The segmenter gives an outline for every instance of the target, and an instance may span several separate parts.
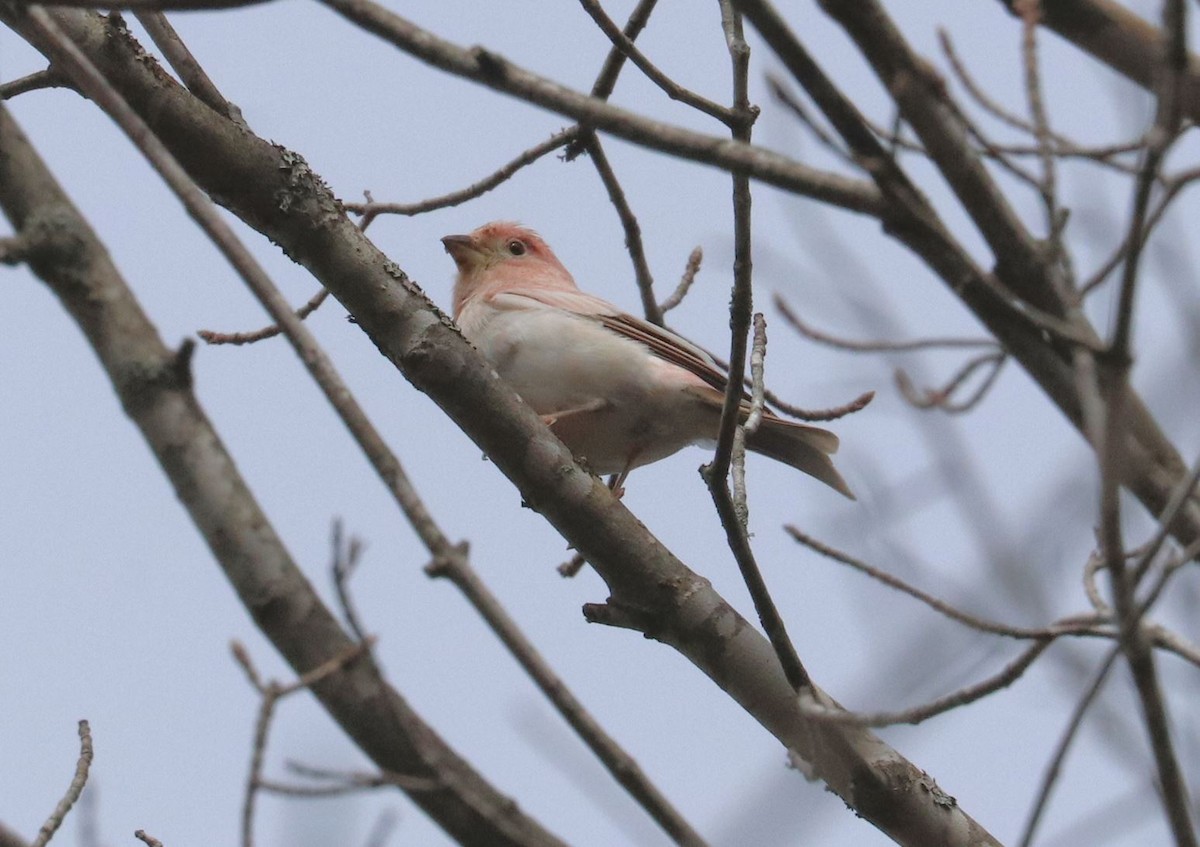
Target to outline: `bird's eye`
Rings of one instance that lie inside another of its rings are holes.
[[[508,251],[514,256],[520,256],[526,254],[526,246],[520,239],[513,239],[508,242],[507,247]]]

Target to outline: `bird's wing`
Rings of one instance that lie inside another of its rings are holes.
[[[529,288],[518,292],[510,289],[491,298],[492,304],[498,308],[532,308],[547,307],[569,312],[583,318],[594,320],[613,332],[642,344],[655,356],[676,365],[693,374],[717,391],[723,394],[728,384],[727,376],[706,351],[673,332],[624,312],[603,299],[575,290]]]
[[[654,355],[693,374],[713,390],[712,395],[698,385],[693,391],[703,399],[719,407],[728,385],[728,376],[706,351],[673,332],[624,312],[607,301],[577,290],[529,287],[518,291],[510,289],[489,298],[493,305],[501,309],[526,309],[549,308],[572,313],[582,318],[594,320],[613,332],[642,344]],[[837,451],[839,440],[834,433],[781,418],[773,410],[766,408],[763,415],[782,425],[807,432],[807,439],[822,451],[832,453]],[[742,406],[744,415],[749,412],[750,398],[743,390]]]

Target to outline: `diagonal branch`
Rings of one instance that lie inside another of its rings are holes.
[[[31,267],[55,292],[86,334],[129,414],[152,448],[217,560],[258,626],[300,674],[354,647],[297,566],[258,505],[191,390],[186,357],[167,349],[91,230],[58,185],[6,111],[0,108],[0,204],[17,229],[43,233],[43,241]],[[434,778],[445,789],[415,794],[413,800],[463,844],[553,847],[561,842],[515,808],[511,800],[497,793],[433,732],[394,690],[385,685],[359,662],[345,668],[313,688],[327,709],[351,737],[382,769]],[[52,15],[97,25],[95,17],[60,12]],[[216,114],[202,105],[197,109],[216,119]]]
[[[651,148],[723,169],[746,172],[751,178],[853,211],[872,215],[880,212],[879,192],[867,183],[810,167],[765,149],[699,133],[637,115],[596,98],[588,96],[530,72],[482,47],[466,49],[447,41],[368,0],[323,0],[324,4],[367,31],[431,65],[572,118],[585,125]]]
[[[1166,41],[1160,30],[1114,0],[1041,0],[1043,24],[1097,59],[1148,91],[1155,92],[1162,59],[1162,44]],[[1181,103],[1191,121],[1200,122],[1200,58],[1189,54],[1186,73],[1186,93]],[[1020,0],[998,0],[1014,14]]]

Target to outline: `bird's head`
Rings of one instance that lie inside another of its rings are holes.
[[[525,287],[575,289],[574,280],[549,247],[535,231],[512,222],[496,221],[480,227],[467,235],[448,235],[441,239],[446,251],[454,260],[459,271],[454,294],[454,312],[457,316],[465,302],[472,297]]]

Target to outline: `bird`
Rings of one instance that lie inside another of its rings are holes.
[[[707,352],[674,332],[624,312],[615,305],[581,290],[568,270],[536,231],[510,221],[493,221],[465,235],[448,235],[440,240],[458,268],[452,296],[452,315],[464,336],[586,467],[598,475],[616,474],[611,484],[617,492],[631,470],[670,456],[689,444],[715,442],[729,378]],[[746,448],[803,471],[851,499],[855,497],[829,458],[839,447],[839,438],[830,431],[785,419],[766,408],[757,431],[747,434]],[[749,398],[742,401],[742,420],[749,414]]]

